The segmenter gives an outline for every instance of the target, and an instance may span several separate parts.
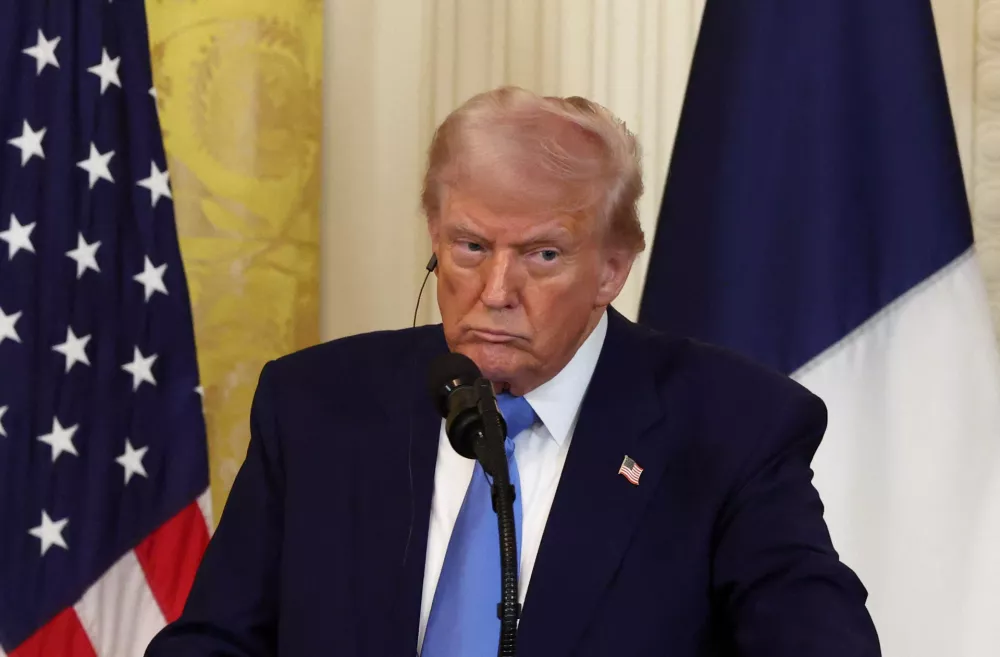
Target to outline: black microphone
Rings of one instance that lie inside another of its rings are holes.
[[[439,413],[445,418],[446,433],[454,450],[465,458],[479,460],[487,474],[494,476],[496,467],[486,443],[488,438],[499,439],[501,445],[506,434],[506,424],[497,406],[491,384],[483,378],[479,369],[471,359],[459,353],[448,353],[432,361],[428,380],[431,396]]]
[[[453,448],[462,456],[479,461],[486,473],[492,477],[491,487],[493,511],[497,514],[501,562],[501,601],[497,606],[497,614],[501,622],[498,653],[501,657],[514,657],[517,623],[520,613],[518,600],[518,564],[516,534],[513,509],[515,491],[511,484],[504,444],[506,424],[499,410],[491,382],[482,377],[480,370],[471,359],[459,353],[447,353],[435,359],[431,365],[428,380],[430,394],[437,410],[445,419],[446,433]]]

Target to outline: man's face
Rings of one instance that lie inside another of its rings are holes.
[[[431,240],[438,258],[438,302],[449,348],[470,357],[491,382],[508,384],[512,393],[521,395],[553,377],[565,366],[596,324],[604,308],[617,296],[627,277],[633,257],[605,248],[603,232],[593,219],[541,213],[496,214],[474,198],[451,191],[439,217],[430,221]]]

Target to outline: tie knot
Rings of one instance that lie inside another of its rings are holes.
[[[508,437],[512,439],[522,431],[532,426],[538,418],[528,401],[523,397],[516,397],[507,393],[501,393],[497,398],[498,406],[506,422]]]

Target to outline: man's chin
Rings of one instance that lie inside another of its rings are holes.
[[[524,352],[508,344],[497,344],[476,342],[462,344],[458,346],[456,350],[474,361],[486,379],[496,382],[506,382],[517,379],[519,374],[524,368]]]

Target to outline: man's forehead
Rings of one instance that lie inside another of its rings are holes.
[[[529,209],[519,212],[515,211],[499,213],[472,207],[456,206],[444,213],[443,228],[449,232],[457,233],[488,234],[499,230],[515,232],[521,241],[533,239],[538,237],[569,238],[575,237],[586,231],[588,222],[586,218],[572,215],[564,212]]]
[[[442,214],[452,222],[492,224],[498,222],[538,225],[572,224],[582,219],[586,220],[589,213],[577,210],[573,211],[549,204],[532,203],[516,198],[507,198],[501,201],[494,199],[483,199],[477,196],[454,193],[447,195]]]
[[[542,219],[551,218],[558,215],[582,216],[591,213],[595,206],[592,198],[582,198],[580,193],[565,185],[540,183],[536,185],[527,184],[520,187],[507,187],[483,181],[474,184],[471,180],[467,185],[455,186],[445,185],[442,193],[441,213],[446,214],[450,211],[480,217],[494,215]]]

